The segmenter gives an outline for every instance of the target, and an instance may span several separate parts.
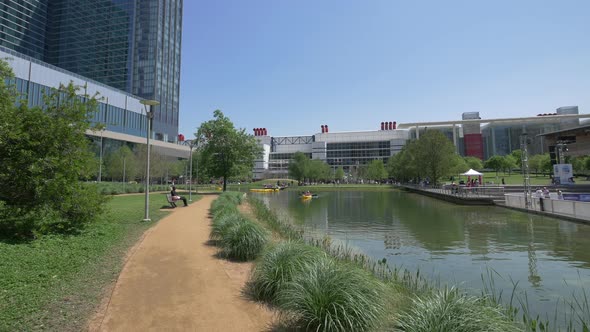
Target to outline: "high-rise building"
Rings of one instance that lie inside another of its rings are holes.
[[[171,143],[177,141],[179,113],[180,60],[183,0],[31,0],[25,1],[7,0],[0,3],[0,45],[24,55],[44,62],[142,98],[157,100],[161,104],[156,107],[153,125],[153,138]]]

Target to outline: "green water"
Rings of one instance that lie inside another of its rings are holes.
[[[522,297],[526,293],[531,311],[544,317],[548,315],[553,319],[557,307],[560,312],[568,311],[564,305],[557,305],[557,300],[573,300],[572,294],[581,297],[583,288],[590,291],[590,226],[557,219],[527,214],[503,208],[459,206],[419,195],[396,191],[381,192],[340,191],[336,192],[321,192],[316,200],[302,201],[296,192],[282,192],[277,194],[257,195],[271,208],[305,229],[307,235],[318,236],[328,235],[334,239],[355,248],[376,259],[386,258],[388,263],[414,271],[418,269],[432,280],[457,285],[471,292],[479,293],[482,288],[482,276],[493,270],[496,292],[502,291],[504,299],[509,297],[513,289],[513,283],[518,283],[517,293]]]

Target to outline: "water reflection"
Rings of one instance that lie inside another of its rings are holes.
[[[543,314],[554,311],[555,302],[558,297],[569,298],[577,286],[590,287],[590,226],[539,216],[528,215],[517,211],[494,207],[470,207],[460,206],[409,193],[397,192],[321,192],[318,198],[304,203],[292,192],[261,196],[269,206],[289,216],[292,221],[304,227],[307,233],[318,236],[329,235],[333,238],[358,248],[375,259],[387,258],[387,262],[413,270],[419,269],[444,282],[459,283],[465,288],[481,289],[481,276],[491,269],[497,272],[496,287],[509,295],[515,281],[521,290],[526,291],[535,313]]]

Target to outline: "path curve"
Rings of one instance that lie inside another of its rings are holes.
[[[210,230],[209,206],[216,197],[207,195],[188,207],[179,207],[153,227],[136,247],[120,275],[100,324],[95,327],[89,327],[91,331],[258,331],[268,330],[273,320],[272,313],[260,305],[242,298],[241,291],[249,275],[251,263],[233,263],[214,257],[218,250],[207,243]]]

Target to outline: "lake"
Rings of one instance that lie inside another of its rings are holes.
[[[560,312],[566,309],[564,305],[556,305],[559,300],[572,300],[573,292],[582,297],[582,289],[590,289],[590,226],[558,219],[528,214],[494,206],[460,206],[416,194],[394,191],[338,191],[318,193],[318,198],[303,202],[294,191],[256,195],[281,216],[304,228],[306,236],[321,237],[327,235],[336,241],[356,249],[375,259],[386,258],[388,264],[414,271],[419,270],[431,280],[447,284],[453,284],[473,293],[480,293],[482,288],[482,275],[493,274],[496,291],[503,291],[503,298],[509,298],[512,293],[514,283],[518,283],[517,291],[520,296],[526,291],[531,312],[545,317],[549,315],[551,323],[557,306]]]

